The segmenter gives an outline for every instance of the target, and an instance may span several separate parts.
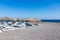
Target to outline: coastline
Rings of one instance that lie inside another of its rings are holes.
[[[49,23],[43,22],[41,23],[42,25],[35,27],[31,27],[23,29],[19,29],[11,31],[5,31],[4,33],[0,33],[0,40],[60,40],[60,24],[59,26],[60,23]]]

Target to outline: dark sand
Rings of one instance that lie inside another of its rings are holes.
[[[42,23],[42,25],[38,27],[32,27],[19,30],[18,28],[18,30],[10,31],[6,31],[2,33],[0,33],[0,40],[60,40],[60,23]]]

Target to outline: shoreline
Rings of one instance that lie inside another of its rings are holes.
[[[3,33],[0,33],[0,40],[8,40],[9,39],[9,40],[52,40],[53,39],[53,40],[60,40],[59,38],[60,38],[60,25],[59,25],[60,23],[46,23],[44,22],[44,23],[41,23],[42,25],[39,26],[36,26],[36,27],[29,27],[29,28],[21,29],[21,30],[20,29],[14,30],[13,31],[5,31]],[[59,38],[58,38],[59,37]]]

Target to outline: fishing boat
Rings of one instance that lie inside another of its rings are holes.
[[[3,25],[3,28],[14,28],[12,26],[8,25],[9,24],[5,22],[1,25]]]
[[[25,23],[17,22],[12,25],[12,26],[17,28],[21,28],[22,29],[26,27]]]

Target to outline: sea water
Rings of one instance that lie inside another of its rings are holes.
[[[40,21],[45,22],[53,22],[60,23],[60,20],[55,19],[57,20],[53,20],[43,19]]]

